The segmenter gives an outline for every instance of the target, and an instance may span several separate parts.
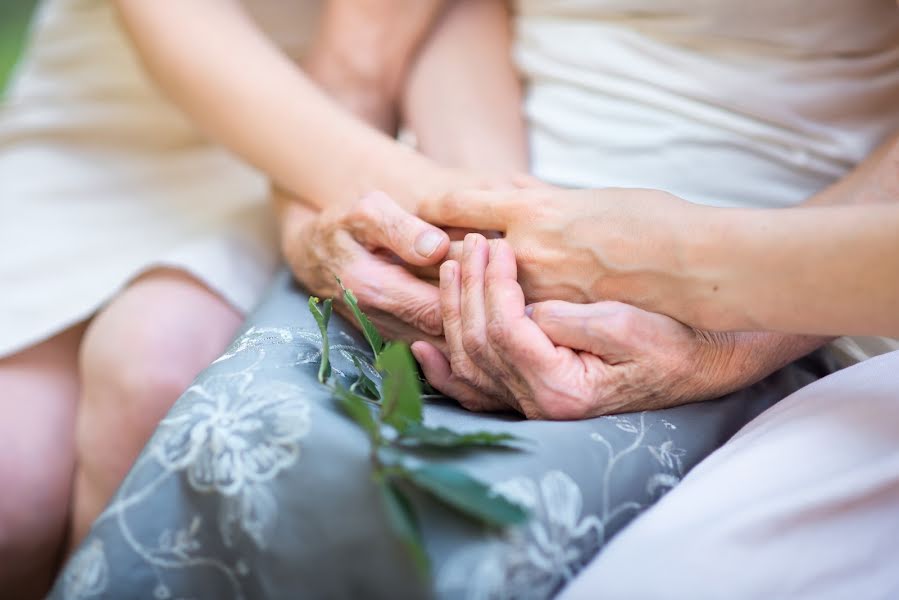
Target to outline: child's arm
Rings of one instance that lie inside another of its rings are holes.
[[[148,71],[168,94],[207,132],[270,176],[278,185],[318,207],[353,201],[373,189],[382,189],[406,206],[413,206],[416,199],[446,186],[447,172],[343,111],[320,91],[289,58],[271,44],[234,0],[117,0],[120,15]]]

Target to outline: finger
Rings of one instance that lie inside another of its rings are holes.
[[[389,249],[407,263],[415,265],[425,265],[434,264],[442,259],[448,247],[449,237],[443,230],[430,224],[408,212],[383,192],[373,192],[364,197],[342,217],[341,222],[353,235],[355,239],[370,248],[382,248]]]
[[[561,380],[575,386],[584,373],[584,363],[574,351],[566,348],[557,348],[535,323],[526,316],[523,290],[516,280],[517,272],[514,254],[509,244],[500,239],[492,248],[485,278],[485,299],[488,323],[488,339],[496,354],[505,363],[507,372],[517,377],[514,387],[521,412],[530,418],[545,418],[557,413],[555,406],[547,406],[546,390],[552,391]]]
[[[461,262],[464,251],[464,242],[460,242],[452,241],[445,256],[444,260],[455,260]],[[497,239],[502,239],[501,237],[497,238],[491,238],[488,236],[484,237],[488,237],[487,242],[490,249],[494,246]]]
[[[547,336],[556,345],[584,351],[600,356],[606,362],[613,365],[631,359],[632,347],[629,341],[636,333],[634,320],[638,309],[616,302],[602,302],[587,304],[578,304],[560,301],[547,301],[530,305],[526,310],[531,319]]]
[[[411,350],[414,356],[419,363],[426,378],[433,387],[445,395],[456,400],[466,409],[479,412],[488,411],[503,411],[509,408],[503,401],[489,397],[455,377],[452,372],[449,362],[441,352],[431,344],[424,342],[412,343]]]
[[[496,375],[489,367],[491,359],[486,331],[486,321],[484,301],[484,278],[488,260],[489,249],[485,238],[477,234],[469,234],[464,241],[463,259],[461,263],[461,288],[460,307],[462,326],[462,345],[466,352],[483,371]]]
[[[554,187],[553,186],[532,175],[524,173],[520,173],[512,176],[511,183],[514,187],[524,189],[538,189],[542,188],[546,189]]]
[[[424,220],[437,225],[483,230],[505,231],[514,220],[523,203],[519,194],[513,191],[490,191],[472,190],[474,191],[455,192],[438,197],[426,199],[419,204],[418,215]]]
[[[502,397],[508,395],[493,378],[488,376],[473,362],[465,349],[463,341],[461,307],[461,286],[460,265],[454,261],[448,261],[442,265],[440,276],[440,301],[443,320],[443,328],[449,353],[450,365],[454,376],[485,393],[492,396]]]
[[[519,371],[523,372],[532,367],[541,369],[558,357],[555,346],[542,330],[525,314],[525,300],[523,291],[517,280],[517,270],[514,254],[509,244],[504,240],[497,240],[491,248],[488,264],[485,275],[485,297],[486,317],[489,324],[488,339],[498,354],[511,366],[516,366]]]
[[[381,334],[384,339],[405,341],[410,344],[419,341],[426,342],[444,352],[446,347],[444,338],[431,335],[402,321],[394,316],[373,308],[368,308],[364,311]],[[337,303],[333,309],[351,322],[355,322],[355,317],[351,310],[343,303]]]
[[[355,256],[339,274],[345,286],[354,292],[362,309],[375,309],[394,316],[404,322],[430,335],[438,336],[443,334],[443,321],[440,306],[440,293],[437,287],[416,278],[401,266],[393,264],[373,255],[357,244]]]

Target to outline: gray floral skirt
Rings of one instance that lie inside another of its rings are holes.
[[[530,522],[509,530],[486,529],[424,496],[412,495],[433,567],[430,577],[421,576],[391,530],[371,476],[368,438],[340,410],[316,378],[322,339],[306,306],[308,297],[283,273],[226,353],[201,374],[164,419],[111,502],[58,579],[50,597],[69,600],[95,598],[215,599],[382,598],[549,598],[565,585],[617,532],[679,482],[686,472],[755,416],[790,393],[829,372],[827,356],[818,353],[789,366],[752,387],[717,400],[677,408],[570,422],[527,421],[508,415],[472,414],[447,399],[429,402],[425,410],[426,423],[459,429],[509,432],[532,441],[522,451],[492,450],[454,456],[451,461],[493,486],[493,490],[529,508]],[[363,339],[336,315],[331,324],[331,360],[338,379],[355,372],[353,359],[371,360]]]

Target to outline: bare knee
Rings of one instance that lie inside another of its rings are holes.
[[[190,351],[180,345],[174,332],[169,333],[174,339],[167,339],[164,332],[138,324],[127,333],[128,351],[117,351],[113,345],[101,340],[86,340],[82,356],[82,373],[83,391],[78,415],[77,442],[79,459],[86,463],[102,462],[102,467],[122,475],[147,441],[158,423],[178,397],[187,387],[202,367],[185,355]]]
[[[225,346],[239,323],[239,316],[205,288],[185,276],[165,274],[136,282],[95,319],[85,336],[81,354],[81,368],[83,391],[78,420],[77,441],[79,458],[82,463],[109,471],[115,477],[121,477],[149,438],[158,422],[201,370],[212,361]]]

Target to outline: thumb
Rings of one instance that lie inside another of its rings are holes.
[[[529,305],[525,311],[555,345],[591,353],[612,364],[630,360],[632,347],[627,340],[627,336],[622,336],[618,333],[626,326],[629,313],[622,308],[627,306],[617,302],[601,302],[590,304],[578,304],[560,301],[546,301]]]
[[[383,248],[391,251],[407,263],[418,266],[436,265],[443,258],[449,247],[449,237],[443,230],[428,223],[407,211],[386,194],[382,192],[373,192],[362,198],[344,215],[342,222],[359,242],[371,248]]]

